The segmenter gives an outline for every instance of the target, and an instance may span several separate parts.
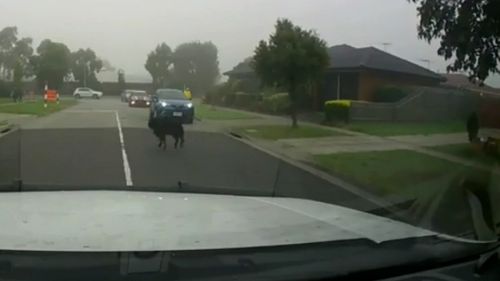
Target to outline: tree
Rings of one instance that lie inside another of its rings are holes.
[[[37,55],[31,57],[31,63],[39,85],[41,88],[47,83],[50,88],[57,89],[61,87],[65,77],[71,72],[71,55],[70,51],[66,45],[62,43],[54,42],[48,39],[43,40],[37,49]]]
[[[107,60],[105,59],[101,59],[102,63],[102,67],[101,71],[115,71],[115,67]]]
[[[158,45],[155,50],[149,53],[145,65],[145,67],[152,77],[153,81],[153,86],[156,88],[166,87],[169,80],[170,74],[170,68],[172,64],[172,52],[170,48],[167,44],[163,43]]]
[[[32,71],[30,63],[30,59],[34,51],[32,46],[32,42],[33,42],[32,38],[27,37],[17,40],[14,47],[12,51],[12,58],[14,58],[14,63],[10,66],[15,74],[16,66],[18,71],[22,71],[22,73],[17,72],[24,77],[28,77],[32,76]]]
[[[418,5],[417,9],[420,19],[417,36],[430,42],[434,39],[440,39],[438,54],[448,60],[453,59],[452,63],[447,67],[447,71],[456,71],[460,70],[467,71],[471,79],[477,79],[482,82],[491,73],[500,73],[498,66],[500,59],[500,0],[466,0],[454,1],[432,0],[410,0]]]
[[[22,76],[19,78],[30,76],[29,59],[33,53],[32,42],[32,38],[22,38],[18,40],[16,27],[7,27],[0,31],[0,68],[3,79],[11,79],[16,68],[18,70],[17,74]]]
[[[297,111],[300,95],[304,95],[306,91],[301,91],[307,84],[321,80],[329,63],[329,58],[325,41],[319,38],[315,32],[304,30],[297,26],[294,26],[292,22],[286,19],[280,19],[275,26],[275,32],[269,38],[268,42],[264,41],[260,41],[259,45],[256,47],[252,65],[255,71],[264,84],[286,88],[291,102],[290,113],[292,120],[292,127],[297,127]]]
[[[85,49],[80,49],[75,52],[71,53],[71,70],[75,80],[79,81],[81,86],[89,86],[95,88],[99,88],[100,83],[99,82],[96,75],[103,68],[103,64],[102,60],[98,58],[93,50],[89,48]]]
[[[17,27],[12,26],[10,27],[6,27],[0,31],[0,72],[1,76],[5,79],[9,79],[13,65],[15,64],[15,60],[11,57],[17,38]]]
[[[211,42],[190,42],[179,45],[174,52],[174,78],[176,84],[194,89],[194,92],[201,92],[209,90],[217,81],[220,74],[219,70],[218,53],[217,47]]]

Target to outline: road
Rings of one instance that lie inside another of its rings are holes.
[[[186,186],[209,191],[213,188],[225,189],[229,192],[258,192],[283,196],[306,198],[367,210],[375,206],[344,189],[331,184],[309,173],[249,146],[226,134],[219,132],[210,125],[210,121],[197,122],[186,126],[185,148],[175,150],[171,139],[167,139],[167,151],[162,151],[157,146],[157,141],[147,126],[148,109],[131,108],[117,99],[107,98],[100,100],[83,100],[76,106],[50,116],[33,120],[23,125],[21,130],[0,139],[0,158],[7,160],[0,163],[0,183],[8,184],[15,178],[20,177],[26,186],[48,186],[55,189],[63,187],[86,188],[168,188],[177,186],[180,181]]]

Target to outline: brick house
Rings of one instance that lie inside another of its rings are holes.
[[[336,99],[345,99],[371,101],[376,90],[381,87],[386,86],[437,86],[446,79],[445,78],[427,69],[403,59],[373,47],[357,48],[344,44],[331,47],[328,51],[330,58],[330,65],[326,73],[325,78],[321,87],[321,100]],[[258,85],[258,79],[249,64],[248,59],[239,64],[230,71],[223,73],[231,79],[237,79],[242,80],[251,85]]]

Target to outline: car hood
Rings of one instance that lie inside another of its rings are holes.
[[[0,225],[5,226],[0,228],[0,250],[76,251],[118,251],[189,250],[254,247],[296,244],[365,238],[377,242],[414,237],[436,235],[436,233],[378,216],[338,206],[302,199],[195,194],[111,191],[53,191],[49,192],[21,192],[0,194]]]

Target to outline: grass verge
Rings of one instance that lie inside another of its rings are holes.
[[[211,120],[231,120],[246,119],[250,119],[259,118],[258,116],[241,112],[222,109],[217,107],[213,107],[209,105],[203,104],[196,104],[195,113],[196,117],[202,120],[206,119]]]
[[[40,116],[45,116],[50,114],[64,109],[74,105],[78,102],[74,100],[61,100],[60,104],[48,104],[47,108],[44,107],[44,103],[41,101],[16,103],[0,104],[0,113],[23,114],[33,115]]]
[[[471,208],[467,199],[466,185],[470,190],[481,191],[492,203],[491,209],[485,203],[484,207],[492,211],[495,218],[500,218],[500,208],[494,202],[500,201],[500,177],[489,170],[481,170],[467,167],[463,165],[416,152],[407,150],[394,150],[392,151],[345,153],[314,156],[315,165],[335,175],[353,183],[369,192],[390,200],[396,198],[410,199],[411,204],[405,207],[405,215],[415,224],[423,223],[428,226],[430,222],[433,230],[454,235],[467,232],[473,229],[473,223],[471,219]]]
[[[469,172],[470,168],[452,162],[409,150],[393,150],[391,151],[383,151],[344,153],[321,155],[315,155],[313,158],[316,165],[320,168],[365,187],[369,188],[372,193],[384,196],[386,195],[401,194],[414,195],[415,188],[424,188],[428,190],[439,188],[446,182],[451,180],[455,175],[466,172]]]
[[[485,165],[490,166],[496,163],[500,163],[500,158],[494,156],[488,155],[480,148],[482,147],[474,146],[471,144],[468,143],[464,144],[455,144],[438,146],[430,147],[429,148],[440,152],[448,154]]]
[[[332,136],[345,135],[331,130],[310,126],[301,125],[297,128],[293,128],[287,125],[264,125],[262,126],[254,126],[236,129],[237,133],[253,137],[267,139],[272,140],[292,138],[312,138]]]
[[[381,136],[419,135],[442,134],[447,133],[456,133],[465,131],[465,123],[460,121],[434,122],[369,122],[354,121],[354,122],[340,127],[350,130],[367,134]]]

